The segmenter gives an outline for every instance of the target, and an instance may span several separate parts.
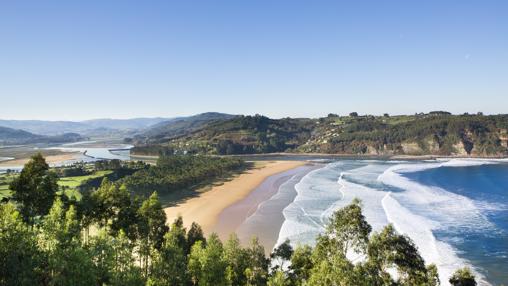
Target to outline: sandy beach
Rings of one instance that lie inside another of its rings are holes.
[[[231,232],[235,232],[239,238],[242,244],[247,245],[253,237],[257,237],[260,243],[264,246],[267,255],[271,252],[278,239],[280,230],[285,219],[283,211],[288,205],[292,203],[297,195],[296,185],[310,172],[323,167],[322,164],[309,163],[268,177],[246,197],[224,209],[219,216],[219,219],[213,230],[224,240],[228,238]]]
[[[219,216],[222,211],[229,206],[243,199],[266,179],[271,176],[306,164],[306,162],[300,161],[270,161],[258,168],[252,169],[221,185],[214,187],[210,190],[202,193],[200,196],[192,198],[176,206],[164,208],[169,222],[171,222],[179,215],[183,216],[185,226],[189,227],[193,221],[199,223],[207,234],[213,231]]]
[[[81,154],[78,152],[67,152],[61,154],[55,155],[51,155],[45,156],[46,162],[51,165],[61,163],[66,161],[75,160],[79,158],[80,158]],[[14,159],[12,160],[2,161],[0,163],[0,167],[21,167],[27,163],[30,159],[31,158],[22,158],[18,159]]]

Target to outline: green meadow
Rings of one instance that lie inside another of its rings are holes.
[[[58,184],[61,188],[61,190],[66,196],[70,198],[74,198],[77,200],[81,200],[81,194],[78,189],[78,187],[88,180],[106,176],[113,172],[110,170],[105,170],[103,171],[97,171],[92,174],[83,176],[64,177],[59,179]],[[0,174],[0,200],[7,198],[11,196],[11,192],[9,189],[9,184],[14,178],[17,174]]]

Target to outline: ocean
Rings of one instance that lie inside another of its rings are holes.
[[[362,201],[364,215],[375,231],[381,230],[385,225],[392,223],[397,231],[408,235],[417,245],[426,263],[436,263],[442,285],[448,285],[448,279],[456,269],[465,265],[471,267],[477,276],[480,285],[496,285],[508,282],[508,160],[494,160],[453,159],[454,160],[424,161],[342,160],[329,163],[322,168],[310,172],[294,185],[297,197],[283,209],[284,220],[278,236],[277,244],[289,238],[293,245],[304,244],[313,245],[317,235],[324,230],[324,226],[332,213],[336,210],[348,204],[356,197]]]

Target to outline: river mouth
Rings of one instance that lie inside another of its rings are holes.
[[[55,167],[67,165],[79,162],[93,162],[99,160],[110,160],[115,159],[125,161],[130,160],[130,149],[134,146],[122,143],[120,140],[108,140],[106,141],[86,141],[61,144],[41,144],[27,145],[3,146],[0,149],[0,172],[5,172],[8,170],[13,170],[17,171],[21,170],[30,157],[40,152],[46,159],[50,166]]]

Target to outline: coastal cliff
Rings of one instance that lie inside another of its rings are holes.
[[[285,153],[360,155],[382,156],[405,155],[466,156],[477,157],[502,157],[508,155],[508,115],[454,115],[444,112],[433,112],[435,113],[398,116],[339,116],[331,114],[327,117],[315,119],[295,118],[272,119],[264,116],[239,116],[222,120],[211,121],[199,128],[176,134],[149,132],[150,136],[140,136],[135,139],[136,147],[132,150],[133,154],[152,155],[172,153],[187,153],[223,155],[246,154]]]

